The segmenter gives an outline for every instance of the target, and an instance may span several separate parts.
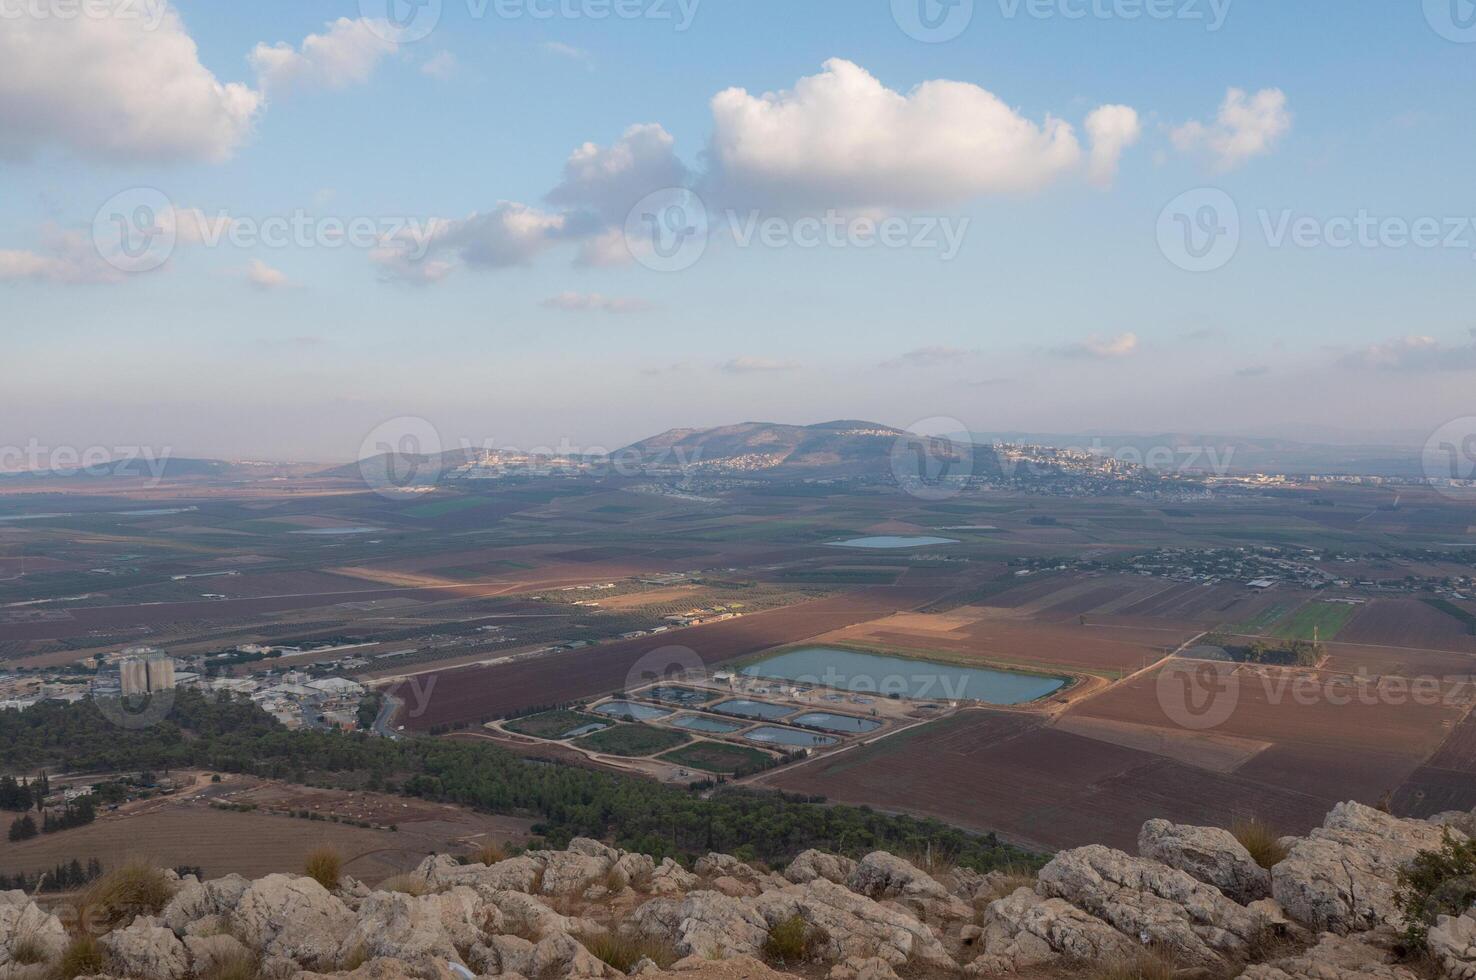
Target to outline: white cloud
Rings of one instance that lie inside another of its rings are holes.
[[[91,159],[157,162],[196,161],[218,162],[229,158],[248,136],[262,102],[261,94],[240,83],[223,83],[200,63],[196,46],[174,9],[161,5],[156,22],[138,16],[5,17],[0,36],[0,156],[25,157],[43,148],[62,148]]]
[[[1079,165],[1081,152],[1071,125],[1049,116],[1038,124],[1023,117],[992,93],[972,84],[942,80],[924,82],[905,95],[889,89],[857,64],[839,58],[826,61],[823,73],[800,79],[793,90],[755,96],[740,88],[729,88],[711,99],[714,127],[710,150],[715,182],[722,196],[786,207],[925,207],[957,202],[977,195],[1037,189]]]
[[[1278,140],[1292,127],[1292,116],[1287,107],[1287,96],[1279,89],[1263,89],[1250,96],[1239,88],[1230,88],[1220,107],[1215,122],[1207,125],[1198,121],[1191,121],[1171,131],[1171,139],[1176,148],[1184,152],[1208,152],[1219,169],[1227,171],[1238,167],[1254,157],[1269,153]]]
[[[247,267],[245,272],[247,280],[253,287],[263,291],[269,291],[289,285],[288,277],[281,271],[270,266],[258,259],[253,259]]]
[[[600,268],[617,267],[631,264],[635,261],[622,227],[611,227],[584,240],[581,244],[575,262],[580,266]]]
[[[459,63],[455,55],[448,51],[441,51],[425,61],[420,67],[420,71],[426,75],[443,81],[448,80],[459,70]]]
[[[558,41],[543,42],[540,47],[546,52],[573,60],[584,61],[588,60],[589,54],[586,50]]]
[[[1090,113],[1083,124],[1091,140],[1088,170],[1089,179],[1098,186],[1109,187],[1116,178],[1122,153],[1141,138],[1142,128],[1138,114],[1133,108],[1122,105],[1104,105]]]
[[[1342,363],[1348,367],[1394,371],[1433,372],[1438,371],[1462,371],[1476,369],[1476,342],[1449,346],[1430,336],[1412,335],[1365,347],[1342,357]]]
[[[388,279],[424,284],[443,280],[460,264],[468,267],[490,269],[523,265],[554,244],[575,237],[574,224],[567,215],[546,212],[515,202],[500,202],[493,210],[473,214],[463,219],[434,219],[419,229],[407,229],[375,251],[373,258]]]
[[[932,367],[950,363],[976,355],[978,351],[942,346],[929,346],[908,351],[880,365],[884,368],[905,367]]]
[[[607,296],[597,293],[580,293],[571,291],[563,293],[545,300],[542,305],[546,308],[570,312],[598,312],[614,314],[622,314],[647,312],[655,308],[648,300],[632,297],[617,297]]]
[[[779,361],[766,358],[749,356],[741,356],[730,360],[721,365],[721,370],[727,373],[738,374],[779,372],[794,370],[800,367],[798,363],[790,361]]]
[[[366,82],[383,59],[395,53],[398,48],[387,25],[378,27],[363,19],[340,18],[328,24],[326,34],[309,34],[297,50],[285,41],[272,45],[260,42],[247,57],[257,73],[263,90],[272,94],[300,84],[339,89]]]
[[[628,128],[617,142],[606,148],[590,142],[577,148],[566,161],[561,182],[547,196],[549,202],[592,212],[608,224],[623,224],[630,209],[645,196],[654,192],[685,185],[688,171],[674,153],[674,138],[659,124],[638,124]]]
[[[1125,357],[1135,352],[1139,346],[1139,339],[1135,333],[1126,332],[1110,337],[1093,336],[1083,341],[1067,345],[1056,349],[1056,353],[1062,356],[1101,359]]]
[[[73,285],[86,284],[117,283],[125,278],[121,271],[105,262],[99,254],[90,237],[79,232],[48,227],[43,230],[42,251],[24,250],[0,250],[0,282],[29,282]]]

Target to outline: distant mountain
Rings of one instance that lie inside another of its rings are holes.
[[[0,473],[0,479],[17,481],[56,482],[85,482],[114,479],[189,480],[248,480],[301,475],[312,467],[306,465],[260,462],[241,462],[169,456],[139,456],[131,458],[122,457],[108,462],[75,467]]]

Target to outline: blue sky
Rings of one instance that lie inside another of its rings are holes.
[[[1442,21],[1438,3],[1234,1],[1213,32],[1209,0],[1155,4],[1195,19],[1127,18],[1144,0],[978,1],[956,39],[924,44],[901,29],[889,1],[701,0],[683,31],[675,0],[648,17],[591,19],[594,0],[558,0],[582,16],[474,16],[480,0],[441,0],[435,30],[413,42],[378,28],[374,3],[180,3],[151,31],[125,21],[149,0],[114,0],[110,22],[81,24],[27,0],[2,39],[0,68],[0,281],[12,357],[0,443],[164,444],[181,453],[347,459],[374,425],[402,414],[430,418],[449,442],[620,444],[670,426],[861,417],[894,424],[947,415],[978,431],[1200,431],[1362,441],[1413,441],[1469,409],[1476,240],[1469,93],[1476,74],[1476,43]],[[443,219],[420,261],[400,264],[388,250],[306,240],[281,247],[177,242],[159,268],[122,272],[98,258],[92,223],[104,201],[148,187],[176,207],[249,228],[282,216],[395,225]],[[699,260],[677,271],[656,271],[630,251],[621,218],[644,183],[677,167],[706,203],[712,233]],[[1239,217],[1239,247],[1210,271],[1185,271],[1165,206],[1186,193],[1191,231],[1208,189],[1224,191]],[[738,244],[730,217],[774,221],[782,241],[828,213],[845,223],[898,221],[917,242],[898,248]],[[594,170],[620,170],[626,129],[641,123],[659,146],[611,185],[567,176],[566,160],[587,142]],[[1101,106],[1131,107],[1132,123],[1100,175],[1089,117]],[[1361,215],[1386,223],[1368,243],[1326,244]],[[129,84],[172,80],[181,101],[116,90],[110,71]],[[1398,232],[1421,218],[1439,228],[1439,245],[1411,246]],[[958,253],[945,255],[928,229],[962,228]],[[1048,118],[1070,126],[1069,147],[1043,145]],[[957,83],[932,102],[910,96],[932,79]],[[1307,244],[1275,239],[1279,223],[1301,220]],[[993,136],[993,125],[1029,128],[1020,141]],[[508,238],[509,221],[527,220],[540,230]],[[84,42],[114,46],[77,64]],[[821,77],[834,106],[801,81]]]

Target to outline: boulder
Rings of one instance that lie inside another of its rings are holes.
[[[587,934],[605,931],[603,927],[588,919],[564,916],[534,897],[520,892],[505,891],[494,893],[487,897],[487,902],[496,909],[503,919],[501,929],[535,940],[557,933]]]
[[[973,976],[1015,972],[1051,963],[1062,958],[1082,962],[1096,962],[1132,954],[1137,944],[1105,922],[1059,898],[1046,898],[1023,886],[1010,895],[991,903],[986,910],[981,935],[974,943],[983,951],[966,969]]]
[[[274,874],[253,882],[242,895],[231,917],[233,932],[263,957],[282,956],[305,966],[331,965],[356,922],[354,915],[344,903],[311,878]]]
[[[602,858],[613,863],[622,856],[621,852],[601,842],[588,838],[579,837],[571,840],[566,849],[570,852],[587,856]]]
[[[630,927],[641,935],[671,945],[680,956],[716,957],[738,955],[754,956],[760,953],[768,935],[768,923],[764,916],[742,900],[709,891],[698,891],[681,898],[656,898],[635,909],[629,921]]]
[[[790,975],[777,972],[765,964],[753,958],[739,955],[717,960],[694,955],[678,961],[671,967],[671,972],[681,974],[682,980],[788,980]]]
[[[1459,916],[1440,916],[1428,935],[1429,950],[1451,980],[1476,980],[1476,908]]]
[[[1446,830],[1424,821],[1401,819],[1355,802],[1340,803],[1327,815],[1323,827],[1292,843],[1287,857],[1272,869],[1273,895],[1290,916],[1316,930],[1343,934],[1366,931],[1383,924],[1401,928],[1397,897],[1397,874],[1419,851],[1439,849],[1444,832],[1463,837],[1458,830]]]
[[[585,947],[566,933],[556,933],[543,939],[533,946],[531,968],[526,975],[544,980],[580,980],[584,978],[620,978],[622,974],[590,953]]]
[[[905,860],[883,851],[878,851],[867,855],[856,865],[847,884],[852,891],[876,900],[895,900],[926,916],[950,920],[973,918],[973,908],[949,892],[943,884]]]
[[[459,949],[469,949],[483,938],[479,923],[482,905],[475,891],[464,885],[447,892],[417,897],[394,892],[375,892],[362,900],[355,925],[340,946],[339,957],[361,952],[372,956],[398,959],[423,973],[439,961],[462,964]]]
[[[250,962],[256,956],[234,937],[225,933],[206,936],[190,935],[185,936],[183,942],[192,972],[197,975],[206,975],[228,964]]]
[[[174,932],[153,917],[141,916],[126,928],[116,929],[100,938],[100,944],[107,952],[114,970],[122,975],[150,980],[178,980],[189,973],[189,963],[186,949]]]
[[[349,972],[320,973],[303,971],[291,974],[291,980],[421,980],[421,975],[413,972],[409,965],[392,958],[372,959]],[[448,969],[442,968],[428,975],[436,980],[452,980],[457,976]],[[271,976],[270,972],[264,971],[264,975]]]
[[[478,863],[463,865],[444,854],[425,858],[413,873],[435,888],[441,888],[464,885],[474,888],[484,896],[503,891],[533,892],[545,875],[544,862],[530,855],[524,855],[489,865]]]
[[[681,894],[696,888],[699,882],[697,876],[686,870],[670,858],[666,858],[653,871],[646,890],[655,895],[670,895]]]
[[[526,976],[532,970],[534,943],[520,937],[508,935],[496,935],[488,938],[486,942],[474,945],[465,959],[469,965],[483,975],[513,975]]]
[[[828,974],[827,980],[898,980],[897,974],[888,962],[878,957],[851,957],[835,965]]]
[[[1240,980],[1416,980],[1416,975],[1403,967],[1392,965],[1388,953],[1369,945],[1330,933],[1324,933],[1316,946],[1300,954],[1268,963],[1249,966],[1240,976]]]
[[[1221,963],[1221,954],[1237,956],[1259,929],[1255,917],[1214,887],[1172,867],[1099,845],[1092,845],[1059,853],[1040,873],[1038,889],[1043,896],[1062,898],[1142,943],[1158,945],[1170,956],[1187,965],[1216,969]]]
[[[232,874],[202,883],[192,877],[187,878],[163,909],[160,917],[167,926],[181,936],[185,933],[192,922],[208,917],[230,914],[252,882],[238,874]]]
[[[1138,849],[1141,856],[1180,870],[1203,882],[1213,885],[1231,899],[1243,905],[1268,897],[1271,893],[1271,876],[1269,871],[1259,866],[1241,843],[1225,829],[1175,824],[1165,820],[1148,820],[1141,829],[1138,840]]]
[[[797,915],[827,935],[820,954],[827,960],[837,961],[856,956],[864,958],[878,956],[895,965],[909,964],[955,971],[957,966],[928,927],[902,908],[882,904],[827,880],[819,879],[808,883],[770,891],[748,901],[771,927]]]
[[[789,865],[784,873],[787,880],[797,884],[804,884],[818,879],[822,879],[844,885],[848,883],[857,866],[857,861],[817,850],[811,849],[800,853]]]
[[[35,905],[22,890],[0,893],[0,967],[12,964],[15,947],[22,941],[29,941],[48,958],[58,956],[68,944],[67,932],[60,919]]]

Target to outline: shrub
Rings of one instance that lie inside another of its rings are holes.
[[[1455,841],[1447,830],[1439,850],[1419,852],[1413,860],[1399,872],[1399,900],[1406,923],[1404,942],[1408,951],[1419,952],[1426,948],[1429,928],[1440,914],[1457,915],[1470,908],[1476,900],[1476,840]]]
[[[796,915],[771,926],[763,946],[763,953],[769,960],[782,964],[800,963],[813,957],[817,948],[829,939],[824,930],[813,926],[800,916]]]
[[[594,956],[624,974],[628,974],[643,958],[649,958],[664,970],[679,958],[675,950],[669,945],[655,940],[624,935],[617,932],[583,935],[576,937]]]
[[[94,911],[109,925],[140,915],[156,915],[168,902],[173,895],[174,887],[162,870],[141,861],[131,861],[96,880],[83,894],[79,907]]]
[[[48,957],[41,943],[32,936],[24,936],[13,940],[10,946],[10,958],[12,962],[24,966],[45,962]]]
[[[52,974],[55,980],[74,980],[78,977],[100,974],[104,971],[104,954],[95,937],[84,935],[73,939],[63,952]]]
[[[1285,858],[1287,853],[1286,849],[1280,842],[1279,837],[1268,825],[1255,818],[1235,822],[1229,830],[1232,834],[1250,854],[1253,860],[1262,868],[1269,869]]]
[[[490,866],[505,860],[507,856],[504,849],[493,843],[486,843],[471,854],[471,862]]]
[[[307,856],[303,873],[316,881],[326,889],[332,891],[338,887],[342,873],[342,856],[332,847],[325,846],[316,849]]]

